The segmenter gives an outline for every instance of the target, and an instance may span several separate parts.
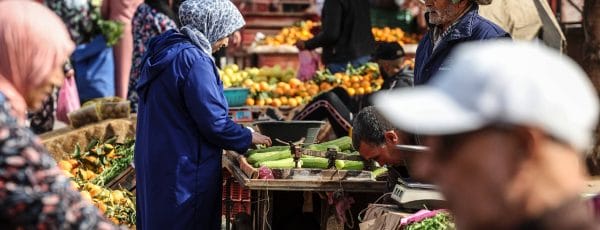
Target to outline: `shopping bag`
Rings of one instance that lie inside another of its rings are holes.
[[[319,64],[319,59],[318,54],[317,54],[313,51],[304,50],[299,52],[299,68],[297,78],[301,80],[302,81],[308,81],[312,79],[316,72],[318,68]]]
[[[56,119],[69,124],[69,120],[67,115],[71,112],[76,110],[80,108],[80,102],[78,93],[77,88],[74,77],[64,78],[64,82],[58,93],[58,98],[56,112]]]
[[[85,102],[91,99],[98,98],[115,96],[114,79],[114,63],[112,47],[107,46],[105,38],[102,36],[98,36],[89,43],[78,45],[73,53],[71,57],[73,64],[80,101]]]

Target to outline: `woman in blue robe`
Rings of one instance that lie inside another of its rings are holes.
[[[137,121],[135,160],[137,191],[137,229],[221,229],[221,195],[222,191],[221,160],[223,149],[245,152],[251,144],[271,144],[271,140],[267,137],[249,130],[233,122],[228,116],[228,106],[223,93],[223,86],[211,54],[227,44],[229,35],[241,28],[245,23],[241,14],[229,0],[186,0],[181,6],[179,11],[182,26],[180,31],[170,30],[150,40],[147,52],[144,57],[140,78],[136,88],[140,100]]]

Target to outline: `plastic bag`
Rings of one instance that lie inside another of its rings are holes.
[[[297,78],[301,80],[302,81],[308,81],[312,79],[316,72],[318,68],[319,64],[319,58],[318,54],[313,51],[304,50],[299,52],[299,67],[298,74]]]
[[[68,113],[76,110],[80,108],[80,102],[78,93],[77,88],[74,77],[68,77],[70,78],[65,78],[62,86],[59,91],[56,112],[56,116],[57,120],[67,123],[69,123]]]

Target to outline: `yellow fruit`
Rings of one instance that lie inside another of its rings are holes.
[[[288,105],[288,101],[289,102],[287,97],[280,97],[281,104],[284,105]]]
[[[368,94],[372,93],[373,92],[373,88],[370,86],[363,88],[365,89],[365,93]]]
[[[272,98],[268,98],[266,99],[265,100],[265,104],[269,105],[273,104],[273,99]]]
[[[255,100],[254,99],[249,97],[249,98],[246,99],[246,105],[253,106],[255,104]]]
[[[71,171],[73,168],[73,166],[68,161],[62,160],[58,162],[58,167],[63,170],[67,171]]]
[[[299,103],[298,102],[296,99],[297,98],[290,98],[288,101],[289,106],[294,107],[298,106]]]
[[[276,107],[280,107],[282,104],[281,100],[279,98],[275,98],[274,100],[273,98],[273,103],[272,105]]]
[[[87,191],[81,191],[80,193],[83,199],[91,202],[92,200],[92,198],[89,192]]]
[[[349,79],[353,82],[351,83],[356,83],[360,82],[360,77],[358,76],[353,76]]]
[[[293,78],[289,80],[289,83],[290,87],[294,88],[298,88],[299,86],[303,85],[302,81],[300,81],[300,80],[296,78]]]
[[[356,92],[354,88],[347,88],[346,90],[349,95],[349,96],[353,96],[357,93]]]
[[[365,89],[361,87],[357,89],[356,93],[359,95],[364,95],[365,93]]]
[[[256,104],[258,106],[264,106],[265,104],[265,100],[263,99],[259,99]]]
[[[125,200],[125,198],[122,192],[118,190],[114,190],[113,192],[112,190],[111,196],[113,200],[117,203],[123,203]]]

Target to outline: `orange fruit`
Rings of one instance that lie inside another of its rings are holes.
[[[322,91],[326,91],[330,89],[331,87],[331,85],[330,84],[326,82],[322,82],[320,86],[320,90]]]
[[[289,101],[287,97],[283,96],[285,97],[280,97],[281,103],[283,105],[288,105]]]
[[[356,91],[357,94],[360,95],[364,95],[365,93],[365,89],[361,87],[359,87]]]
[[[276,107],[280,107],[282,104],[281,100],[279,98],[275,98],[274,100],[273,98],[273,103],[272,105]]]
[[[246,105],[253,106],[255,104],[255,100],[252,98],[250,97],[246,99]]]
[[[297,88],[302,85],[303,85],[302,81],[300,81],[300,80],[296,78],[293,78],[289,80],[289,84],[291,88]]]
[[[370,82],[366,81],[362,81],[360,84],[361,87],[365,88],[370,86],[371,85]]]
[[[373,92],[373,88],[370,86],[363,88],[365,89],[365,93],[368,94],[372,93]]]
[[[265,100],[265,104],[268,105],[274,104],[273,103],[273,99],[271,98],[266,98]]]
[[[289,106],[294,107],[298,106],[299,103],[298,102],[296,99],[297,98],[290,98],[288,101]]]
[[[360,80],[359,76],[352,76],[351,79],[352,83],[356,83],[360,82]]]
[[[347,88],[346,90],[349,95],[349,96],[353,96],[357,93],[356,92],[354,88]]]
[[[263,99],[259,99],[256,103],[257,106],[264,106],[265,104],[265,100]]]

